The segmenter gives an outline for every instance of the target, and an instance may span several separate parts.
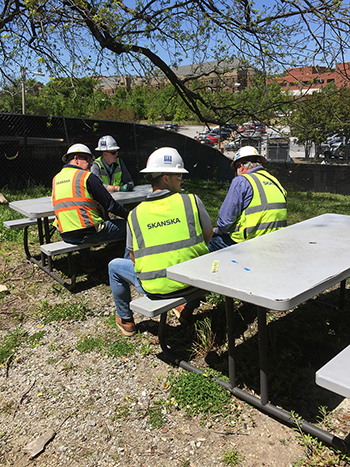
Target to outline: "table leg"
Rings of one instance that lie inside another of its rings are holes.
[[[44,217],[43,219],[44,225],[45,243],[50,243],[51,239],[50,238],[50,230],[48,217]],[[51,257],[47,257],[48,267],[49,271],[52,271],[52,259]],[[42,264],[44,264],[43,261]]]
[[[257,305],[258,325],[258,339],[259,349],[260,371],[260,387],[261,401],[262,405],[266,405],[268,402],[268,393],[267,370],[267,337],[266,314],[266,309]]]
[[[344,451],[349,452],[350,448],[349,444],[345,441],[335,436],[304,420],[297,420],[292,417],[290,413],[273,405],[268,402],[267,375],[267,338],[266,315],[266,309],[261,307],[257,309],[259,324],[258,333],[260,361],[260,380],[261,398],[257,397],[238,387],[235,380],[235,370],[234,351],[235,345],[233,323],[233,299],[226,297],[226,313],[229,344],[229,369],[230,383],[216,377],[212,378],[238,398],[245,401],[254,407],[282,422],[290,426],[296,427],[302,431],[320,439],[327,444]],[[205,370],[200,369],[176,356],[168,346],[165,341],[165,329],[167,313],[162,313],[158,332],[160,345],[167,359],[171,362],[187,370],[201,374],[205,374]]]
[[[226,320],[228,339],[228,364],[229,376],[231,388],[236,388],[236,372],[234,356],[235,348],[235,341],[233,325],[234,318],[233,314],[234,310],[233,303],[233,299],[229,297],[225,297],[225,302]]]

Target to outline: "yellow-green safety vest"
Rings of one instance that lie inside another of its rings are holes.
[[[65,167],[53,178],[53,190],[52,199],[58,226],[60,233],[67,232],[89,227],[104,222],[99,214],[98,209],[98,202],[94,200],[87,190],[86,183],[88,178],[91,174],[91,172],[69,167]]]
[[[240,175],[245,177],[251,185],[253,190],[253,197],[248,207],[242,213],[236,222],[230,236],[233,241],[237,243],[283,228],[287,225],[287,215],[286,192],[277,179],[263,169],[252,173]]]
[[[101,178],[104,184],[107,185],[120,186],[122,183],[122,172],[119,158],[118,157],[116,163],[115,168],[113,174],[108,173],[105,166],[103,162],[103,156],[98,157],[94,162],[96,162],[99,167],[100,171]]]
[[[129,215],[128,220],[133,239],[133,249],[135,260],[135,270],[144,290],[152,294],[165,294],[188,287],[188,285],[167,278],[166,273],[167,267],[174,265],[205,254],[209,251],[205,243],[199,218],[199,214],[194,195],[170,193],[159,198],[147,199],[134,209]]]

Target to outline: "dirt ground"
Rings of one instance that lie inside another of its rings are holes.
[[[4,255],[0,261],[1,282],[9,291],[0,295],[0,342],[17,329],[24,329],[29,336],[44,330],[39,341],[31,345],[27,342],[17,348],[0,369],[0,465],[50,467],[122,466],[129,467],[157,466],[162,467],[207,467],[228,465],[282,467],[308,465],[306,443],[299,440],[295,431],[233,397],[234,406],[239,416],[218,415],[211,417],[201,415],[188,417],[183,409],[162,409],[162,427],[156,428],[150,422],[150,409],[159,401],[166,401],[169,397],[167,380],[169,375],[184,372],[164,361],[157,340],[158,321],[145,320],[140,314],[135,316],[140,332],[130,340],[137,347],[134,352],[118,358],[106,356],[96,352],[82,353],[77,350],[77,343],[85,337],[106,333],[113,341],[122,339],[119,331],[109,325],[108,320],[115,312],[106,272],[106,257],[101,260],[98,272],[89,276],[79,273],[77,291],[70,292],[32,264],[23,259],[23,251],[19,249]],[[44,324],[40,311],[44,301],[49,305],[84,303],[93,311],[86,321],[64,320]],[[334,404],[331,430],[344,439],[350,428],[350,410],[348,401],[337,398]],[[31,460],[27,445],[44,434],[50,438],[43,452]],[[239,463],[224,463],[225,454],[237,449]],[[180,326],[175,317],[171,316],[168,323],[171,333],[176,333]],[[202,303],[199,313],[210,311],[210,305]],[[109,248],[106,254],[112,257],[116,252]],[[63,259],[55,265],[64,269]],[[196,363],[206,365],[202,357]],[[335,465],[329,462],[311,465]],[[305,398],[313,397],[306,389]],[[349,465],[344,460],[336,465]]]

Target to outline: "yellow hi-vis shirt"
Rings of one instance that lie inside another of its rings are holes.
[[[122,171],[119,158],[118,157],[116,163],[111,182],[110,180],[108,175],[109,175],[103,162],[103,156],[99,157],[94,162],[99,166],[101,178],[103,183],[106,185],[120,186],[122,183]]]
[[[65,167],[53,178],[53,189],[52,200],[57,221],[58,228],[61,233],[67,232],[89,227],[104,222],[99,214],[98,209],[98,202],[93,199],[89,193],[86,186],[87,179],[91,174],[91,172],[69,167]]]
[[[167,278],[165,268],[205,254],[209,251],[204,240],[197,207],[194,195],[171,193],[163,197],[145,200],[131,212],[128,218],[133,240],[133,250],[135,258],[135,270],[144,290],[152,294],[165,294],[188,287],[187,285]]]
[[[230,235],[231,239],[237,243],[283,228],[287,225],[287,215],[286,192],[275,177],[264,170],[259,170],[252,173],[240,175],[245,177],[251,185],[253,190],[253,197],[248,207],[242,213],[235,224],[234,230]]]

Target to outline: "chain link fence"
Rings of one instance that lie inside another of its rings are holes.
[[[139,182],[142,177],[139,172],[145,165],[150,154],[159,147],[168,146],[176,148],[182,156],[185,162],[185,166],[190,173],[191,178],[198,178],[207,179],[216,176],[217,167],[227,161],[219,151],[201,144],[183,135],[151,126],[132,123],[88,119],[10,114],[0,112],[0,156],[1,160],[0,187],[7,186],[11,188],[24,187],[29,183],[33,183],[50,187],[52,180],[56,173],[60,171],[63,165],[61,158],[71,144],[82,143],[88,146],[92,152],[98,155],[95,151],[99,138],[105,135],[112,135],[117,141],[120,148],[119,154],[124,161],[135,183]],[[217,159],[223,159],[220,164]]]
[[[61,158],[71,144],[78,143],[86,144],[94,153],[100,136],[111,134],[117,141],[120,148],[120,156],[126,164],[136,184],[145,178],[138,172],[145,167],[150,154],[156,149],[163,146],[175,147],[183,157],[190,178],[206,180],[216,178],[220,181],[230,181],[235,174],[230,168],[230,160],[217,149],[201,144],[193,139],[178,133],[151,126],[132,123],[76,118],[38,116],[0,113],[0,191],[5,186],[12,189],[24,188],[30,184],[42,185],[50,189],[53,177],[61,170],[63,165]],[[289,146],[282,140],[277,140],[265,148],[258,145],[258,150],[265,151],[269,161],[267,169],[278,177],[285,187],[305,191],[314,191],[350,194],[350,167],[345,165],[295,164],[289,162]],[[246,140],[244,144],[256,145],[256,141]]]

